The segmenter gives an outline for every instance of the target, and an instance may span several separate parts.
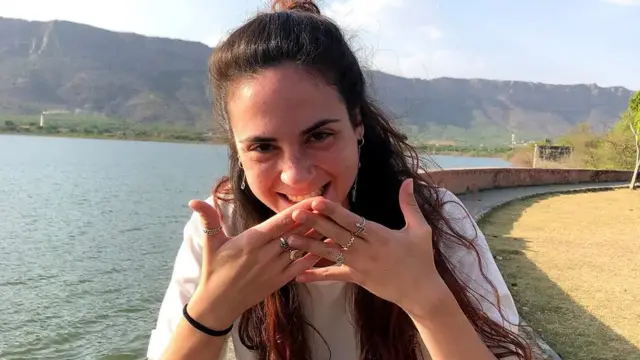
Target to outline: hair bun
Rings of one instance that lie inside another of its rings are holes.
[[[274,0],[272,7],[273,11],[296,11],[316,14],[317,15],[321,14],[320,10],[313,0]]]

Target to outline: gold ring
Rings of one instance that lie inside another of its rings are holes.
[[[219,226],[213,229],[203,229],[203,232],[204,234],[212,236],[217,234],[222,230],[222,226]]]
[[[302,252],[299,250],[291,250],[289,254],[289,259],[292,261],[294,261],[302,257]]]

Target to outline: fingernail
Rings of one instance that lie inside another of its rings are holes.
[[[294,247],[299,247],[301,244],[301,240],[298,236],[294,235],[291,235],[287,237],[287,242],[289,245],[290,246],[296,248]]]
[[[324,202],[316,200],[312,203],[312,207],[314,210],[321,211],[325,209],[326,208],[326,204]]]
[[[307,220],[307,216],[303,213],[298,211],[293,214],[294,220],[300,223],[302,223],[306,221]]]

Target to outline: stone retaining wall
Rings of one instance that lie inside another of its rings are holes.
[[[580,183],[615,182],[631,181],[632,171],[616,170],[565,169],[523,168],[475,168],[473,169],[450,169],[431,171],[425,174],[432,182],[447,189],[452,192],[458,194],[483,190],[524,186]]]

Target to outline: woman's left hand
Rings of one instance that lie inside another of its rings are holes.
[[[358,232],[358,224],[362,224],[362,218],[338,204],[325,199],[320,199],[313,202],[312,207],[314,211],[300,210],[293,213],[294,220],[311,227],[329,239],[324,242],[297,236],[290,237],[288,241],[291,247],[317,255],[343,265],[309,269],[297,277],[298,282],[307,282],[333,280],[356,283],[376,295],[398,305],[411,315],[424,312],[425,301],[434,295],[432,290],[441,289],[444,283],[436,270],[433,253],[431,228],[423,216],[413,193],[413,179],[407,179],[401,186],[399,196],[400,207],[406,222],[405,228],[398,230],[392,230],[382,225],[369,221],[365,222],[364,231]]]

